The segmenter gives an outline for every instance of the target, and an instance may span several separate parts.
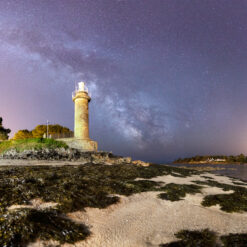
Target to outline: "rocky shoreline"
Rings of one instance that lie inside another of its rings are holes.
[[[132,159],[129,157],[123,157],[114,155],[110,152],[83,152],[76,149],[69,148],[67,149],[63,148],[59,148],[53,149],[43,148],[45,149],[34,149],[26,150],[19,152],[15,149],[11,149],[0,155],[0,159],[23,160],[36,160],[59,161],[78,161],[90,163],[117,163],[131,163]]]
[[[41,149],[34,149],[26,150],[19,152],[15,149],[11,149],[7,151],[0,155],[0,160],[15,160],[38,161],[59,161],[80,162],[85,163],[102,164],[107,165],[128,164],[132,164],[142,166],[148,166],[151,164],[146,162],[138,160],[133,161],[131,157],[124,157],[112,154],[111,152],[106,152],[102,151],[96,152],[83,152],[77,149],[70,148],[64,149],[66,148],[60,148],[52,149],[45,148]]]

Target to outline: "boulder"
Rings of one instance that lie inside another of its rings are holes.
[[[140,160],[136,160],[131,162],[134,164],[140,166],[144,166],[145,167],[150,166],[151,163],[145,162]]]

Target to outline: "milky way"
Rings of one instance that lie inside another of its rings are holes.
[[[73,104],[71,96],[76,81],[86,81],[92,96],[90,107],[90,132],[91,138],[98,141],[100,149],[149,161],[158,162],[170,161],[176,158],[199,154],[232,154],[247,153],[247,1],[218,1],[134,0],[80,0],[38,1],[0,1],[0,114],[3,118],[5,126],[12,129],[12,134],[19,129],[31,129],[47,120],[73,128]]]

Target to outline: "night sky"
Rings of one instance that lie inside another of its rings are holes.
[[[247,1],[233,0],[178,0],[78,0],[40,1],[18,0],[14,1],[0,0],[0,114],[3,118],[4,126],[12,129],[12,135],[19,129],[31,129],[40,124],[44,124],[47,119],[52,123],[58,123],[73,129],[74,107],[71,96],[76,81],[85,81],[92,96],[90,107],[90,137],[99,142],[99,149],[148,161],[165,162],[181,157],[209,154],[247,154]]]

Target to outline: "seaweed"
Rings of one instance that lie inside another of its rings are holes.
[[[209,195],[205,196],[201,204],[204,206],[208,207],[219,204],[221,209],[222,210],[230,213],[231,212],[240,212],[247,211],[247,190],[245,187],[226,184],[221,183],[214,181],[208,180],[206,181],[193,181],[194,183],[202,185],[206,185],[209,186],[222,188],[224,191],[228,191],[232,190],[233,192],[234,193],[227,194],[223,194]]]
[[[221,240],[224,245],[224,247],[246,247],[247,241],[247,235],[246,233],[244,234],[231,234],[223,236],[221,236]]]
[[[89,234],[89,230],[86,226],[82,224],[78,224],[60,215],[58,215],[56,211],[42,211],[31,209],[22,209],[14,212],[5,214],[0,217],[0,246],[13,246],[17,247],[26,246],[27,243],[35,241],[36,239],[47,240],[51,239],[59,241],[61,243],[73,243],[80,240],[84,240]]]
[[[16,167],[12,166],[0,168],[0,234],[5,235],[1,238],[0,246],[22,246],[38,238],[46,240],[50,239],[54,239],[62,243],[66,242],[71,243],[84,239],[90,234],[86,230],[85,226],[76,224],[63,217],[67,213],[82,210],[86,207],[104,208],[119,201],[118,195],[123,195],[127,196],[137,193],[148,191],[163,191],[162,184],[158,182],[146,180],[153,177],[171,174],[183,177],[198,173],[193,171],[162,165],[152,165],[148,167],[141,167],[130,164],[126,164],[109,166],[105,165],[88,163],[83,165],[75,166],[30,166]],[[45,202],[53,202],[58,204],[53,209],[42,211],[33,209],[23,208],[13,212],[7,209],[13,205],[30,205],[32,200],[38,198]],[[69,233],[64,235],[63,229],[67,229]]]
[[[203,181],[196,180],[191,182],[201,185],[204,185],[212,187],[216,187],[221,188],[225,191],[235,190],[239,190],[240,188],[240,190],[245,189],[244,187],[236,186],[229,184],[220,183],[216,181],[212,180],[209,180]]]
[[[201,177],[205,178],[206,179],[212,180],[213,178],[208,176],[202,175]]]
[[[194,194],[202,192],[200,191],[202,187],[197,185],[191,184],[188,185],[184,184],[177,184],[171,183],[160,188],[166,193],[162,193],[158,195],[158,197],[165,200],[176,201],[180,200],[186,196],[186,194]]]
[[[205,229],[200,231],[196,231],[182,230],[175,234],[176,237],[181,240],[165,244],[161,244],[160,247],[196,247],[214,247],[218,246],[216,242],[216,234],[213,232],[207,229]]]
[[[232,234],[221,236],[219,242],[219,237],[217,236],[215,232],[209,230],[209,229],[205,229],[200,231],[196,230],[197,231],[184,230],[180,231],[174,235],[180,240],[165,244],[161,244],[160,247],[213,247],[246,247],[247,239],[247,234]]]
[[[50,166],[22,167],[11,167],[0,170],[0,190],[1,196],[0,200],[2,210],[14,204],[28,204],[30,200],[39,197],[45,201],[53,201],[62,204],[65,199],[69,199],[78,200],[80,196],[85,201],[87,196],[92,197],[102,195],[114,194],[129,195],[140,192],[153,190],[161,184],[157,182],[144,180],[134,181],[137,177],[146,179],[161,175],[181,172],[185,177],[192,174],[179,168],[179,170],[165,166],[157,165],[153,165],[149,167],[139,167],[131,165],[116,165],[112,166],[85,164],[87,165],[55,167]],[[104,207],[108,205],[100,205],[100,202],[96,202],[95,206]],[[81,207],[89,206],[93,203],[83,203]],[[109,200],[109,205],[113,203]]]
[[[221,210],[231,213],[232,212],[240,212],[247,211],[247,191],[243,193],[242,193],[238,191],[230,194],[223,194],[209,195],[205,197],[204,198],[201,204],[206,207],[208,207],[219,204]]]
[[[246,186],[247,184],[242,182],[237,182],[233,181],[232,183],[236,185]]]
[[[8,169],[0,169],[0,191],[1,195],[0,202],[0,207],[2,212],[8,207],[14,204],[29,204],[30,200],[36,198],[40,198],[45,201],[52,201],[59,204],[58,209],[63,213],[79,210],[85,207],[96,207],[103,208],[118,202],[118,196],[108,196],[114,194],[126,195],[127,196],[136,193],[155,190],[160,187],[160,183],[146,180],[133,181],[137,178],[151,178],[160,175],[174,172],[174,170],[168,167],[155,165],[143,168],[131,165],[122,165],[110,166],[86,164],[86,165],[77,166],[51,167],[52,166],[44,167],[40,166],[34,167],[12,167]],[[178,169],[175,169],[177,174]]]
[[[243,184],[241,185],[247,185],[247,181],[242,179],[230,176],[229,176],[232,180],[233,181],[238,182]]]

